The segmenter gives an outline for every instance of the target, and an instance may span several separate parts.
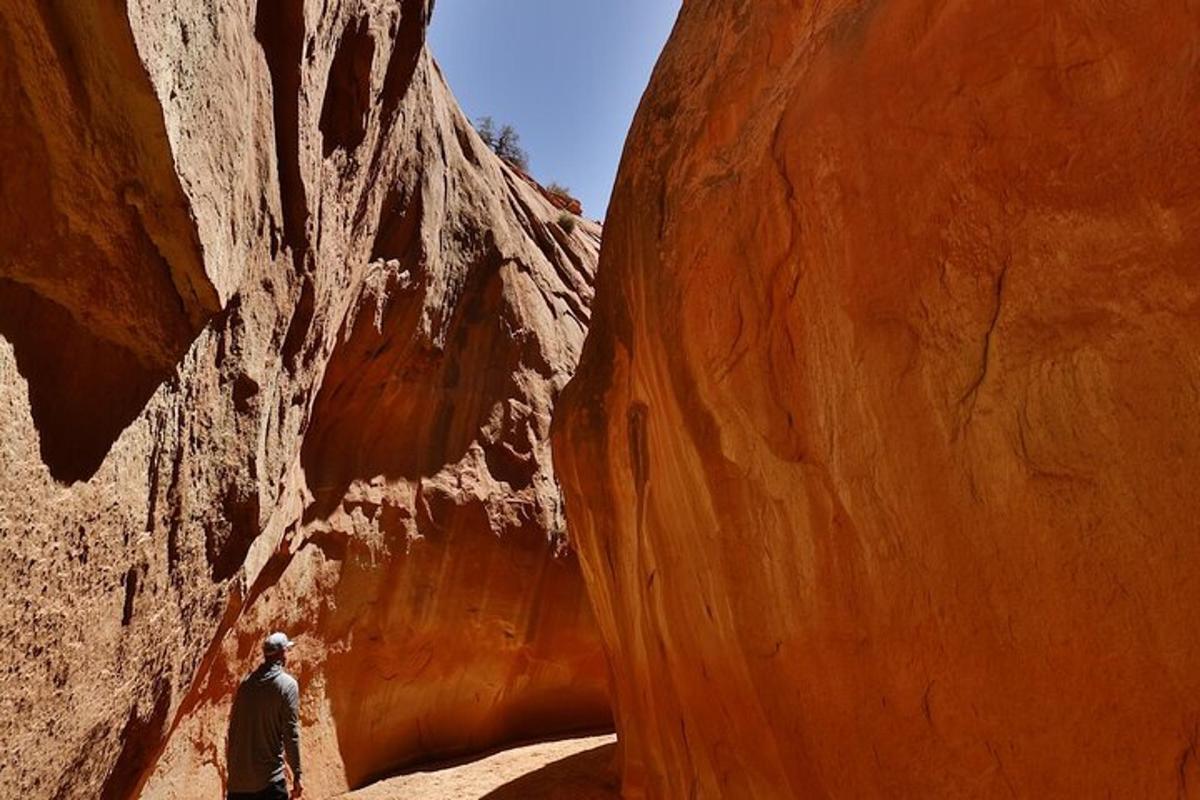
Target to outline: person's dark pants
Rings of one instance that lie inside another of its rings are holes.
[[[289,794],[285,780],[280,780],[257,792],[247,793],[229,792],[227,795],[227,800],[288,800]]]

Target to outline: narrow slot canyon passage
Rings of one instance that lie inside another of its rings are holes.
[[[566,523],[549,444],[554,402],[573,372],[586,335],[602,231],[569,187],[545,178],[540,163],[607,164],[607,177],[585,174],[581,186],[602,205],[616,170],[619,142],[596,154],[597,140],[569,142],[588,122],[570,115],[595,114],[618,140],[623,137],[662,41],[638,56],[644,70],[605,95],[558,104],[553,95],[598,68],[587,61],[557,75],[558,85],[538,84],[567,46],[528,60],[502,80],[528,82],[500,93],[488,65],[516,42],[482,51],[463,40],[503,21],[518,37],[534,10],[517,8],[479,21],[451,1],[437,7],[450,64],[435,64],[436,53],[409,39],[420,4],[402,6],[398,20],[351,4],[315,29],[300,3],[287,7],[286,26],[272,25],[261,7],[254,24],[273,94],[301,94],[272,108],[275,133],[282,219],[271,221],[272,247],[301,274],[300,301],[287,321],[282,358],[294,373],[319,363],[294,464],[296,518],[283,523],[272,547],[270,534],[250,527],[245,553],[247,589],[231,598],[221,628],[138,789],[141,797],[175,797],[199,787],[219,788],[226,780],[221,749],[239,683],[258,659],[257,644],[266,630],[285,629],[296,643],[287,667],[300,683],[305,796],[445,797],[433,784],[457,776],[460,796],[581,796],[617,796],[608,664]],[[311,234],[324,205],[338,200],[361,170],[367,218],[345,234],[363,269],[340,308],[323,297],[322,266],[329,254]],[[622,38],[636,19],[600,32],[558,13],[522,35],[576,39],[613,60],[632,53]],[[457,72],[504,128],[515,96],[523,95],[522,144],[505,150],[481,119],[459,111],[447,84]],[[316,163],[342,170],[333,184],[312,183]],[[304,50],[327,37],[333,53],[310,60]],[[320,108],[315,131],[303,122],[304,107]],[[243,392],[247,409],[260,403],[261,386]],[[657,19],[664,40],[678,5]],[[470,52],[473,64],[451,56]]]
[[[1200,491],[1200,147],[1200,9],[1189,3],[998,0],[687,1],[401,0],[10,0],[0,5],[0,683],[0,797],[177,800],[296,795],[354,800],[599,800],[1200,796]]]

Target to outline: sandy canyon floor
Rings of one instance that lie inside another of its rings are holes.
[[[619,781],[613,766],[616,735],[602,735],[535,744],[503,751],[474,761],[444,765],[387,779],[360,790],[342,796],[342,800],[489,800],[613,800],[619,797]]]

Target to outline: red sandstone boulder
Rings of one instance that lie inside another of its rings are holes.
[[[593,326],[578,373],[563,399],[554,446],[570,523],[613,665],[627,797],[1188,797],[1200,784],[1195,737],[1200,714],[1200,491],[1200,360],[1200,146],[1200,10],[1187,4],[982,2],[765,3],[687,3],[632,130],[607,222]]]

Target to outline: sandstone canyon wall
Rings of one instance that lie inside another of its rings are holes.
[[[12,1],[0,12],[0,494],[0,795],[31,797],[215,796],[220,788],[226,703],[267,629],[286,628],[300,641],[294,659],[302,686],[309,796],[320,797],[412,761],[608,722],[607,678],[598,635],[566,535],[547,439],[552,403],[577,362],[588,320],[600,229],[583,221],[569,234],[556,224],[559,212],[487,150],[457,108],[423,43],[431,5],[423,0],[293,0],[202,4],[171,0]]]
[[[569,519],[612,661],[627,797],[1183,797],[1200,795],[1200,625],[1200,425],[1200,48],[1200,7],[1190,3],[909,0],[807,3],[687,1],[631,132],[608,219],[590,339],[556,417],[555,448]]]

